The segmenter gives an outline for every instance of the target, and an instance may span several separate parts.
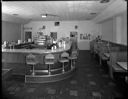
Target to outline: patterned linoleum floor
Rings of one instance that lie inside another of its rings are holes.
[[[40,84],[25,84],[24,81],[24,77],[20,76],[13,76],[9,78],[5,81],[3,81],[3,97],[6,97],[2,99],[122,99],[123,95],[117,84],[110,79],[108,75],[105,71],[93,57],[91,57],[89,51],[80,51],[80,52],[77,65],[77,69],[74,75],[70,78],[60,81],[52,83]]]

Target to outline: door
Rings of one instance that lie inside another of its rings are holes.
[[[77,49],[78,45],[78,33],[74,31],[75,32],[70,32],[70,37],[73,43],[72,46],[73,44],[73,49]]]
[[[75,40],[77,42],[78,37],[78,33],[76,32],[70,32],[70,38]]]
[[[25,41],[28,41],[28,39],[32,39],[32,32],[30,31],[25,31]]]

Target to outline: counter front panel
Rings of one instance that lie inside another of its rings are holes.
[[[48,53],[52,53],[55,57],[55,66],[58,65],[58,61],[61,54],[61,53],[67,51],[65,52],[70,52],[71,47],[71,43],[67,43],[69,44],[66,44],[65,48],[60,48],[52,50],[41,49],[35,48],[37,49],[6,49],[2,50],[2,60],[4,60],[3,63],[2,68],[13,68],[16,74],[17,73],[23,74],[25,73],[26,63],[26,56],[30,54],[31,53],[35,55],[38,61],[38,65],[37,67],[45,68],[46,69],[44,61],[45,55],[50,54]]]

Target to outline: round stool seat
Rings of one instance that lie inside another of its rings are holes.
[[[36,56],[32,54],[28,54],[30,55],[26,56],[26,64],[28,65],[32,65],[32,69],[33,67],[32,72],[33,77],[35,74],[35,66],[38,64]]]
[[[62,62],[60,63],[68,62],[70,61],[66,59],[62,59],[58,61]]]
[[[53,54],[47,54],[45,57],[45,64],[48,65],[48,72],[50,76],[51,74],[51,66],[54,65],[54,60],[55,58]]]
[[[76,59],[78,58],[75,56],[70,56],[69,59],[73,59],[71,60]]]
[[[53,62],[46,62],[44,63],[48,65],[49,63],[51,65],[55,63]]]
[[[26,58],[26,63],[32,65],[37,64],[37,60],[35,55],[31,54],[29,54]]]
[[[63,52],[61,55],[59,62],[62,63],[62,70],[63,74],[65,71],[65,67],[64,63],[68,63],[69,61],[69,54],[67,52]]]
[[[73,50],[69,58],[71,61],[71,68],[72,70],[75,66],[75,61],[77,60],[78,56],[78,51],[77,50]],[[73,66],[73,64],[74,64],[74,65]]]

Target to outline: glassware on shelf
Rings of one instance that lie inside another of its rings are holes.
[[[3,44],[2,45],[2,50],[4,50],[6,46]]]
[[[9,45],[9,49],[12,49],[12,44],[10,43]]]
[[[57,49],[56,45],[54,48]]]
[[[33,41],[29,38],[28,41],[29,42]]]
[[[11,43],[12,47],[12,49],[14,49],[16,44],[13,40]]]

